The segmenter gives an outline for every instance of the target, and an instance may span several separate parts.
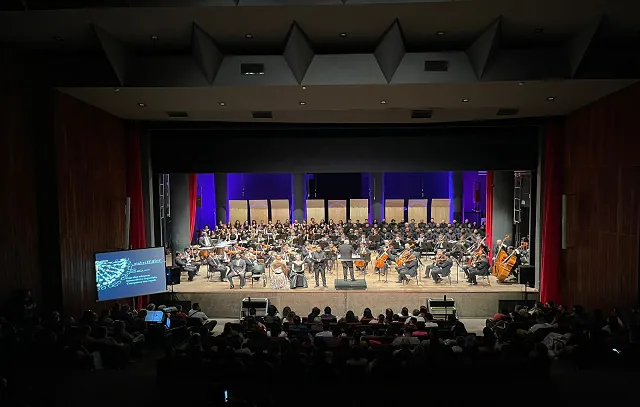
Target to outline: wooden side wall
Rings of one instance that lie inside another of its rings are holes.
[[[562,301],[568,304],[581,304],[591,308],[599,307],[605,310],[615,306],[637,305],[640,246],[640,124],[638,120],[640,93],[640,85],[635,85],[596,102],[566,117],[563,142],[563,193],[566,197],[566,237],[567,249],[563,251],[560,270],[560,289]]]

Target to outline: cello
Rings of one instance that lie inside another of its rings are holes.
[[[375,268],[382,270],[383,269],[385,264],[389,257],[388,250],[390,249],[386,248],[383,253],[377,257],[375,265]]]

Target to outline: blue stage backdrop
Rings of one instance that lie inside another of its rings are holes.
[[[436,172],[412,173],[389,172],[384,174],[384,199],[452,199],[451,172]],[[227,175],[228,185],[228,199],[268,199],[291,199],[292,194],[291,173],[234,173]],[[307,191],[310,198],[331,199],[369,198],[369,173],[320,173],[316,174],[307,174],[307,183],[311,178],[316,189]],[[196,228],[200,229],[207,223],[211,228],[216,223],[215,214],[215,187],[213,174],[198,174],[198,194],[200,198],[200,205],[197,209],[196,218]],[[484,172],[470,171],[463,174],[463,210],[472,221],[477,219],[469,217],[473,213],[474,183],[480,183],[480,200],[479,207],[481,214],[485,213],[486,176]]]
[[[215,193],[214,174],[197,174],[197,193],[200,198],[199,200],[200,204],[196,209],[196,229],[200,229],[207,225],[212,229],[216,223],[215,214]]]
[[[468,171],[464,173],[463,180],[463,211],[465,214],[465,218],[469,218],[470,221],[480,221],[472,217],[474,206],[474,186],[477,182],[480,189],[479,196],[480,200],[479,205],[480,214],[478,218],[486,217],[486,171]]]
[[[240,200],[245,199],[249,200],[266,199],[287,199],[292,195],[291,186],[291,173],[249,173],[243,174],[239,173],[227,174],[228,186],[228,199],[233,200]]]
[[[431,198],[442,199],[449,199],[449,189],[450,177],[449,172],[436,172],[414,173],[388,172],[384,174],[384,193],[385,199],[427,199]]]
[[[96,284],[98,295],[98,301],[135,297],[136,296],[153,294],[166,291],[166,277],[165,256],[164,247],[102,253],[95,253],[95,260]]]

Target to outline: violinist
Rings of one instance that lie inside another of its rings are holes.
[[[397,269],[399,275],[397,283],[402,283],[405,281],[409,282],[409,277],[415,277],[417,273],[418,267],[418,259],[420,255],[418,251],[412,251],[406,261],[402,266],[398,266]]]
[[[463,269],[467,278],[467,282],[471,285],[477,285],[477,276],[488,276],[490,272],[490,268],[489,261],[484,253],[479,254],[481,255],[476,256],[475,261],[471,266],[463,266]]]
[[[436,267],[432,268],[430,272],[433,279],[436,284],[442,281],[442,277],[447,277],[451,273],[451,269],[453,265],[452,259],[445,253],[441,255],[441,260]]]
[[[434,260],[433,264],[427,265],[425,269],[425,273],[424,278],[429,278],[431,274],[431,271],[436,268],[441,267],[444,261],[444,251],[440,249],[441,250],[437,250],[435,259]]]

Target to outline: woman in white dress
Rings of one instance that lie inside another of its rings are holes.
[[[277,255],[275,259],[271,264],[271,272],[270,285],[271,289],[290,289],[290,284],[287,277],[287,267],[286,263],[282,261],[282,256]]]
[[[308,288],[307,278],[304,274],[304,266],[305,264],[302,260],[300,254],[296,254],[294,260],[291,265],[290,279],[291,289],[300,288]]]

